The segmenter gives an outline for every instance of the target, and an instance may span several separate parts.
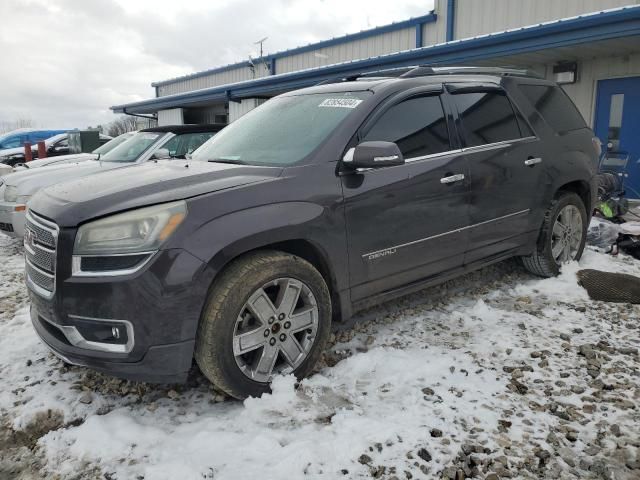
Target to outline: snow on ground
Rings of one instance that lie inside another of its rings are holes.
[[[593,302],[576,282],[575,272],[582,267],[640,275],[640,262],[625,256],[614,258],[588,249],[581,263],[567,266],[559,278],[540,280],[525,273],[515,261],[503,263],[367,311],[337,329],[317,373],[297,385],[293,377],[277,378],[271,395],[239,402],[218,394],[196,370],[187,385],[161,386],[123,381],[77,367],[66,366],[47,351],[32,331],[23,284],[21,252],[16,242],[0,236],[0,478],[214,479],[379,478],[640,478],[640,392],[638,352],[640,341],[640,306]]]

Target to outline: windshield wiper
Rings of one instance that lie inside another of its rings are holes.
[[[239,165],[247,165],[247,163],[243,161],[239,160],[231,159],[226,159],[222,158],[220,159],[214,159],[208,160],[208,162],[213,163],[214,163],[234,164]]]

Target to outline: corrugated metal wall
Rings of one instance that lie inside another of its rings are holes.
[[[233,122],[253,109],[265,102],[267,100],[261,99],[250,98],[248,99],[244,99],[240,102],[229,102],[229,123]]]
[[[276,58],[276,74],[285,73],[359,59],[364,59],[385,54],[416,48],[416,31],[415,26],[390,32],[363,39],[348,42],[328,47],[283,57]],[[266,65],[256,65],[253,73],[249,67],[242,67],[198,77],[178,80],[158,87],[158,96],[164,96],[248,80],[269,75]],[[446,0],[438,0],[438,13],[442,16],[438,21],[424,24],[422,28],[423,45],[428,45],[445,42],[446,36]]]
[[[183,110],[184,109],[180,108],[173,109],[163,110],[158,111],[158,126],[173,125],[180,125],[184,123],[183,114]]]
[[[455,33],[455,39],[461,39],[535,24],[602,10],[640,3],[640,0],[481,0],[456,0]]]
[[[248,67],[241,67],[204,76],[179,80],[173,83],[158,86],[158,96],[163,96],[186,92],[215,86],[243,81],[266,76],[270,73],[264,64],[256,64],[253,71]]]
[[[446,19],[447,11],[447,0],[435,0],[434,5],[434,9],[437,15],[437,21],[435,22],[424,24],[422,28],[423,46],[433,45],[446,42],[446,35],[447,23]]]
[[[416,30],[412,27],[341,44],[277,59],[276,73],[283,73],[317,67],[359,59],[363,59],[388,53],[415,48]]]

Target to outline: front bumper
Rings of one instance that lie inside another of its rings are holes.
[[[24,230],[26,210],[24,204],[20,204],[12,202],[0,201],[0,232],[13,237],[20,238],[24,237]]]
[[[63,241],[58,256],[55,293],[51,299],[46,299],[30,288],[31,318],[35,331],[46,345],[58,356],[68,363],[87,367],[126,379],[160,383],[184,382],[191,367],[197,326],[213,274],[208,266],[183,250],[175,249],[158,252],[142,270],[131,275],[112,277],[74,277],[70,275],[70,255],[66,255]],[[125,338],[127,344],[120,349],[104,349],[105,343],[92,343],[86,334],[93,335],[86,327],[88,322],[101,326],[107,325],[107,333],[112,325],[130,325]]]

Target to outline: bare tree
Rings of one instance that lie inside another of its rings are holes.
[[[8,121],[4,120],[0,121],[0,134],[8,132],[16,129],[23,128],[35,128],[35,123],[32,119],[28,118],[19,118],[13,121]]]
[[[115,137],[124,133],[138,130],[140,128],[138,124],[138,119],[139,118],[127,115],[123,115],[118,118],[106,126],[106,131],[109,136]]]

